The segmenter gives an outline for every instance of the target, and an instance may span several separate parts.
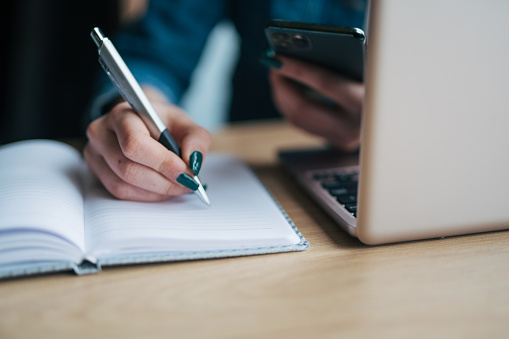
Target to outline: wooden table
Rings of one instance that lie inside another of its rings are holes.
[[[67,273],[4,281],[0,283],[0,338],[263,338],[416,338],[509,338],[509,231],[373,247],[368,247],[341,231],[295,184],[276,163],[276,150],[283,147],[316,146],[320,141],[283,124],[261,123],[227,128],[215,136],[213,150],[234,152],[250,164],[286,210],[311,245],[308,251],[238,258],[107,268],[99,274],[79,277]]]

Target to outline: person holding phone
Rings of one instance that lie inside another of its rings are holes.
[[[287,20],[363,28],[366,5],[365,0],[292,0],[255,1],[197,0],[176,1],[164,0],[150,0],[145,14],[141,20],[120,30],[112,39],[136,78],[182,149],[183,160],[162,151],[156,140],[151,139],[144,124],[126,103],[121,101],[107,78],[103,79],[100,92],[93,103],[87,132],[88,140],[84,153],[90,169],[113,195],[122,199],[156,201],[187,192],[187,188],[176,180],[190,165],[198,168],[205,157],[211,141],[210,134],[190,119],[177,105],[186,88],[210,32],[220,20],[232,20],[241,38],[240,54],[233,81],[233,93],[229,117],[230,121],[273,118],[281,114],[293,123],[309,132],[322,136],[333,145],[344,150],[351,151],[359,148],[360,116],[364,91],[363,84],[326,68],[307,62],[279,55],[271,59],[265,59],[265,63],[272,66],[269,72],[258,60],[268,47],[264,33],[265,23],[274,18]],[[296,82],[303,84],[328,98],[334,105],[303,95],[303,87]]]

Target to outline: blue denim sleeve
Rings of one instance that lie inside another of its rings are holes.
[[[298,1],[294,0],[272,0],[271,14],[273,18],[296,21],[333,25],[338,25],[355,27],[363,29],[365,25],[365,17],[367,5],[367,0],[302,0]]]
[[[227,17],[227,7],[226,0],[215,1],[201,0],[150,0],[145,14],[142,19],[120,30],[112,37],[112,41],[137,80],[142,85],[150,85],[159,89],[171,102],[178,103],[183,93],[188,86],[191,75],[198,61],[209,34],[213,27],[221,20]],[[101,114],[102,107],[118,95],[106,76],[102,76],[99,83],[100,89],[92,105],[90,114],[93,120]]]

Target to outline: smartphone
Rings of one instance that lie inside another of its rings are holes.
[[[280,20],[272,20],[266,24],[265,32],[270,48],[277,54],[285,55],[326,67],[333,71],[346,76],[362,83],[364,75],[365,33],[361,29],[353,27],[324,25]]]

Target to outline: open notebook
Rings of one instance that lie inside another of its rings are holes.
[[[0,147],[0,261],[0,278],[57,271],[73,270],[78,274],[98,272],[102,266],[126,264],[225,257],[304,250],[310,246],[256,177],[242,162],[228,154],[208,154],[201,175],[213,205],[209,208],[194,194],[176,197],[164,202],[150,203],[123,201],[114,198],[91,176],[78,151],[63,143],[46,140],[32,140],[19,142]]]

